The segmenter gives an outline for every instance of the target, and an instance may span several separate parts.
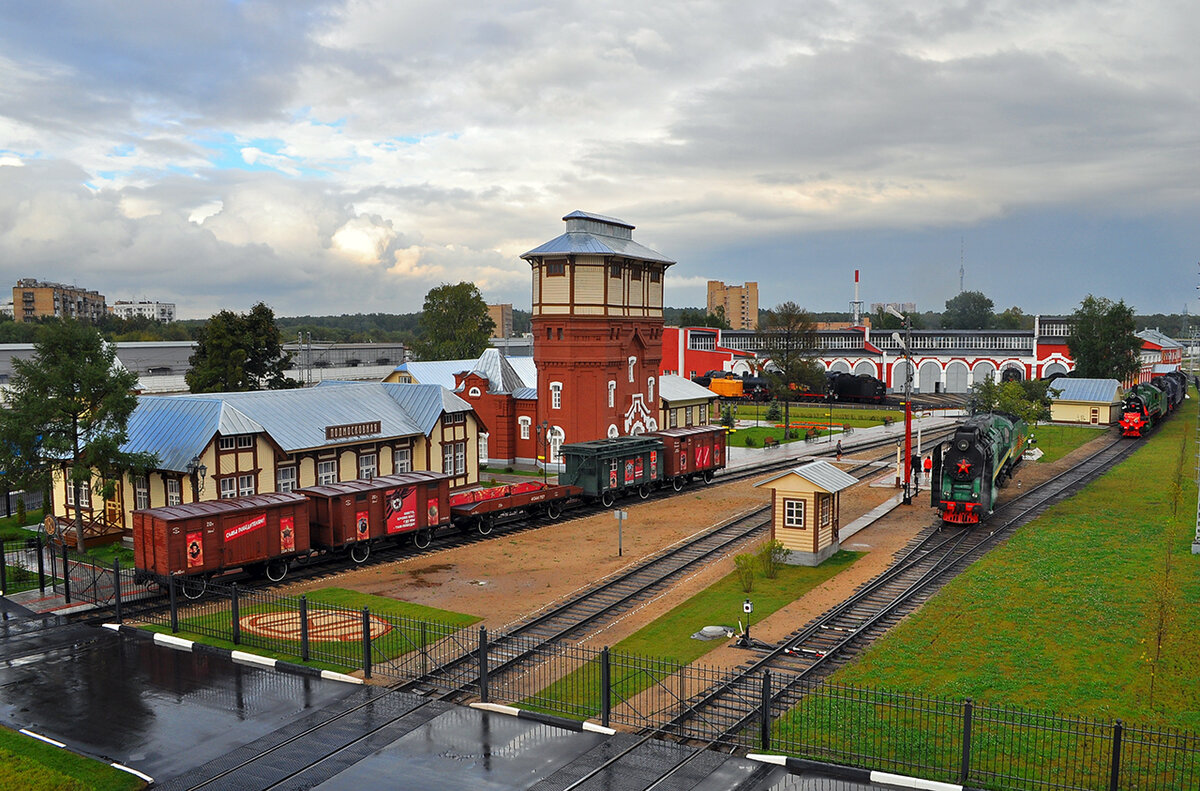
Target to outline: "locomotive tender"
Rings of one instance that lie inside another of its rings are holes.
[[[1001,413],[986,413],[973,416],[960,425],[951,439],[938,445],[932,452],[933,464],[931,474],[931,505],[937,508],[943,522],[966,525],[976,524],[994,511],[997,492],[1012,476],[1030,439],[1028,424],[1014,416]]]
[[[677,491],[694,478],[710,484],[715,471],[725,467],[726,430],[718,425],[667,429],[650,434],[562,445],[566,469],[557,485],[533,481],[449,492],[449,475],[433,472],[413,472],[309,487],[288,493],[274,493],[140,510],[133,512],[135,564],[141,579],[176,576],[203,581],[236,568],[278,582],[285,577],[292,563],[305,562],[323,554],[346,555],[356,564],[366,561],[374,545],[409,540],[418,548],[428,548],[437,530],[451,526],[488,535],[496,525],[533,515],[557,519],[566,507],[595,501],[610,508],[618,497],[636,493],[645,500],[652,490],[669,486]],[[190,596],[204,587],[185,588]]]

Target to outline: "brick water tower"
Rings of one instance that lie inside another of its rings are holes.
[[[657,430],[658,405],[657,378],[662,356],[663,286],[665,270],[675,262],[631,239],[634,226],[614,218],[577,211],[563,217],[567,232],[521,256],[532,265],[532,325],[535,363],[538,371],[538,427],[544,425],[549,465],[558,465],[558,447],[564,442],[577,442]]]

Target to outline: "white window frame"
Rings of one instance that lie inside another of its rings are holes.
[[[832,495],[822,495],[818,494],[819,512],[819,522],[822,527],[828,526],[832,524]]]
[[[647,383],[648,403],[653,404],[655,391],[655,377],[648,377]]]
[[[611,380],[608,383],[608,408],[615,408],[615,398],[616,382]]]
[[[471,387],[468,392],[468,396],[472,398],[477,398],[481,396],[481,392],[480,388],[476,387]]]
[[[783,523],[784,527],[798,529],[802,529],[806,528],[805,519],[806,501],[797,499],[784,499],[784,516]]]
[[[455,462],[454,472],[456,476],[466,475],[466,441],[454,442]]]
[[[520,438],[526,440],[530,439],[532,419],[528,417],[519,417],[517,422],[519,427]]]
[[[560,449],[565,440],[565,432],[560,427],[552,426],[549,430],[549,435],[550,439],[549,446],[549,463],[559,463],[560,459]]]
[[[237,479],[238,483],[238,495],[243,497],[248,496],[252,496],[256,494],[256,475],[252,474],[240,474]]]
[[[167,506],[182,504],[182,484],[179,478],[169,477],[165,479]]]
[[[134,476],[133,481],[135,508],[139,510],[149,508],[149,489],[147,477],[139,475],[140,476]]]
[[[374,453],[364,453],[358,457],[358,477],[361,479],[372,479],[378,475],[378,456]]]
[[[489,449],[488,445],[489,441],[489,435],[485,432],[481,432],[478,437],[478,451],[480,464],[488,463],[489,458]]]
[[[276,490],[279,492],[289,492],[294,491],[297,487],[297,468],[294,466],[278,467],[276,473]]]
[[[561,409],[562,399],[562,392],[563,386],[561,382],[550,382],[551,402],[551,409]]]
[[[442,465],[442,472],[446,474],[453,474],[454,468],[454,443],[447,442],[442,445],[443,454]]]
[[[411,447],[400,447],[395,449],[394,454],[394,471],[398,473],[412,471]]]
[[[237,449],[252,449],[254,445],[253,436],[248,434],[243,435],[238,435],[236,439]]]
[[[80,483],[80,495],[79,502],[81,508],[91,508],[90,495],[90,482],[85,481]],[[66,490],[66,500],[68,506],[75,506],[74,490],[75,490],[74,482],[68,474],[65,480]]]
[[[635,383],[635,370],[637,359],[634,355],[628,358],[628,379],[629,383]]]
[[[329,485],[337,482],[338,474],[336,460],[326,460],[317,462],[317,485]]]
[[[234,450],[236,446],[236,438],[233,436],[220,436],[218,444],[219,450],[225,451],[228,450]]]

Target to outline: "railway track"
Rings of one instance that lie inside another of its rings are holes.
[[[725,681],[693,696],[675,714],[650,729],[687,741],[713,741],[727,747],[737,746],[737,735],[760,718],[764,671],[769,671],[774,680],[770,694],[771,711],[783,712],[798,704],[810,683],[825,677],[856,656],[988,550],[1055,503],[1066,498],[1134,451],[1139,444],[1117,439],[1062,474],[1000,505],[988,522],[972,529],[946,528],[934,523],[922,531],[887,570],[859,588],[852,596],[772,646],[759,646],[754,659],[741,666]]]

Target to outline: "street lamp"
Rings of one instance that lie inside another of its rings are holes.
[[[913,377],[913,366],[911,352],[911,319],[889,305],[884,308],[888,313],[902,320],[905,331],[905,337],[903,341],[898,333],[893,332],[892,337],[903,350],[906,362],[905,391],[905,453],[902,462],[902,467],[904,484],[903,503],[911,506],[910,479],[911,474],[912,442],[911,389]]]
[[[544,420],[536,426],[536,430],[541,451],[539,458],[542,462],[543,476],[543,482],[545,486],[547,482],[547,475],[548,455],[547,451],[549,438],[548,439],[549,424],[548,420]]]
[[[204,480],[206,476],[207,466],[201,463],[198,455],[196,455],[186,464],[186,470],[191,478],[193,491],[193,497],[194,501],[199,501],[199,495],[204,489]]]

